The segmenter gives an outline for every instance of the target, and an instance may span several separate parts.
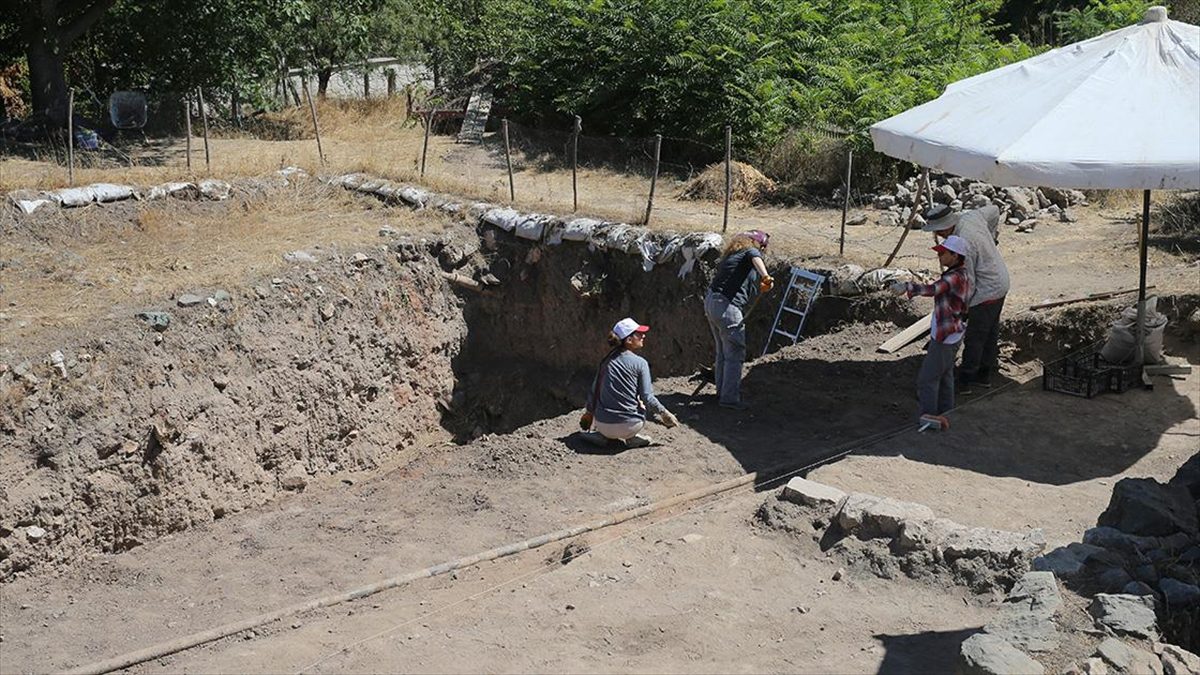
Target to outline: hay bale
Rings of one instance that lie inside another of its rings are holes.
[[[731,164],[731,201],[755,203],[763,199],[776,189],[776,183],[751,166],[734,160]],[[705,170],[685,185],[679,194],[679,198],[693,200],[706,200],[723,202],[725,193],[725,171],[723,161],[708,166]]]

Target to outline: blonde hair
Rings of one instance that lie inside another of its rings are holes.
[[[732,237],[722,253],[722,257],[726,257],[734,253],[753,247],[761,248],[759,243],[746,234],[739,234]]]

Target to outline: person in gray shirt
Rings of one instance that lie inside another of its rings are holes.
[[[609,440],[621,441],[628,447],[645,447],[653,441],[647,436],[640,434],[645,425],[647,413],[652,413],[666,428],[678,425],[678,419],[653,395],[649,363],[635,352],[643,348],[648,327],[630,318],[624,318],[613,327],[608,339],[613,346],[600,365],[580,423],[586,441],[605,446]]]

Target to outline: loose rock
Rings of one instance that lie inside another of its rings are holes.
[[[979,633],[968,638],[961,644],[958,672],[964,675],[1042,675],[1045,671],[1042,665],[1000,637],[984,633]]]
[[[1126,634],[1149,639],[1157,639],[1158,633],[1153,597],[1119,594],[1101,594],[1096,595],[1089,609],[1099,624],[1106,626],[1121,634]]]
[[[203,297],[195,294],[182,294],[177,299],[177,304],[181,307],[191,307],[200,304],[205,301]]]
[[[1160,660],[1150,653],[1128,645],[1114,638],[1107,638],[1099,646],[1096,654],[1117,673],[1144,674],[1152,673],[1162,675],[1163,669]]]

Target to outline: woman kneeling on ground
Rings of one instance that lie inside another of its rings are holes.
[[[762,257],[769,240],[769,234],[759,230],[752,230],[734,236],[725,248],[705,298],[705,312],[715,343],[715,354],[713,374],[720,406],[734,409],[744,409],[748,406],[741,400],[740,385],[746,353],[745,315],[760,293],[765,293],[773,287],[773,279],[769,275]]]
[[[600,365],[579,426],[586,432],[583,437],[593,443],[606,445],[609,440],[623,441],[628,448],[645,447],[653,441],[647,436],[640,434],[645,425],[647,411],[654,413],[662,424],[668,428],[678,425],[677,418],[659,402],[652,390],[650,369],[647,361],[635,353],[643,348],[648,327],[630,318],[624,318],[614,326],[608,338],[612,348]]]

